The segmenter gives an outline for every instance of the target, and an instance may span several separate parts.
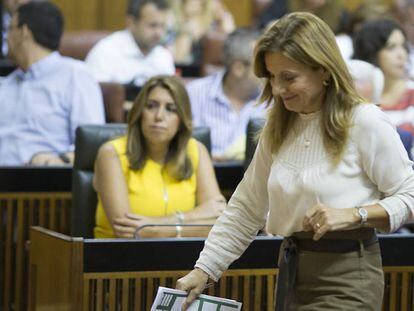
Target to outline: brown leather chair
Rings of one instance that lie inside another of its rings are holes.
[[[59,50],[62,55],[72,57],[80,60],[84,60],[90,50],[98,41],[112,33],[107,31],[89,30],[83,30],[81,31],[75,31],[65,32],[62,37]]]
[[[100,85],[102,93],[105,111],[105,118],[107,123],[126,123],[126,113],[124,107],[124,105],[126,98],[125,88],[123,84],[108,82],[101,82]]]
[[[227,38],[227,34],[222,32],[214,31],[210,31],[202,40],[202,52],[201,69],[201,73],[203,76],[211,74],[219,70],[224,67],[223,60],[223,50],[224,44]]]

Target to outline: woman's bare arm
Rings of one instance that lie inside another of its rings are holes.
[[[125,218],[126,214],[131,212],[129,204],[127,185],[126,186],[125,178],[122,172],[121,164],[115,149],[111,143],[106,143],[100,147],[95,163],[95,172],[93,180],[93,185],[101,200],[106,215],[113,229],[116,236],[121,237],[125,237],[114,225],[115,220],[118,219]]]

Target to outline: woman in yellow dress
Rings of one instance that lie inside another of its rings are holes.
[[[142,237],[204,236],[209,232],[210,227],[187,227],[179,224],[213,224],[224,208],[226,203],[219,190],[211,160],[207,150],[201,143],[192,138],[191,110],[188,96],[184,87],[177,78],[169,76],[159,76],[151,79],[145,84],[135,101],[128,118],[128,134],[106,143],[99,149],[95,165],[94,186],[98,194],[98,203],[94,233],[96,238],[133,237],[137,233]],[[150,224],[169,224],[172,226],[144,226]]]

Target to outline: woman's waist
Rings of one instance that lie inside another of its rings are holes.
[[[337,253],[344,253],[363,250],[362,249],[379,242],[374,229],[370,228],[361,228],[359,229],[327,232],[321,239],[317,241],[313,240],[314,232],[297,232],[285,239],[294,244],[298,250],[318,252]]]
[[[374,228],[359,228],[357,229],[348,230],[334,231],[329,231],[324,234],[321,239],[336,240],[360,240],[369,239],[377,235]],[[313,239],[314,233],[313,231],[302,231],[293,233],[291,237],[298,239]]]

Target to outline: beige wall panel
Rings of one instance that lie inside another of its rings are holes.
[[[50,0],[59,6],[65,16],[66,26],[65,30],[99,29],[108,30],[115,30],[124,28],[125,24],[125,14],[128,0]],[[251,23],[252,9],[252,0],[222,0],[233,14],[237,25],[240,26],[247,26]],[[344,0],[346,7],[353,10],[365,0]],[[392,4],[395,0],[380,0],[387,4]]]
[[[62,11],[65,18],[65,30],[71,30],[94,29],[99,29],[99,21],[100,17],[98,13],[99,11],[100,3],[99,5],[100,0],[52,0]],[[111,0],[114,2],[118,2],[118,0]]]
[[[99,23],[100,29],[109,30],[116,30],[125,28],[125,19],[128,0],[98,0],[100,4],[99,10],[100,16],[100,21]]]
[[[344,0],[344,3],[347,8],[351,10],[353,10],[357,8],[360,4],[364,2],[364,0]],[[389,5],[393,4],[395,0],[378,0],[378,1],[383,3],[387,5]]]
[[[61,9],[64,15],[66,24],[65,29],[70,30],[95,29],[114,30],[125,28],[125,16],[128,0],[50,0],[53,2]],[[251,18],[251,0],[223,0],[226,5],[233,14],[237,25],[240,26],[246,26],[250,24]]]
[[[251,22],[252,14],[252,3],[251,5],[252,0],[223,0],[223,1],[227,7],[233,14],[237,26],[249,26]]]

